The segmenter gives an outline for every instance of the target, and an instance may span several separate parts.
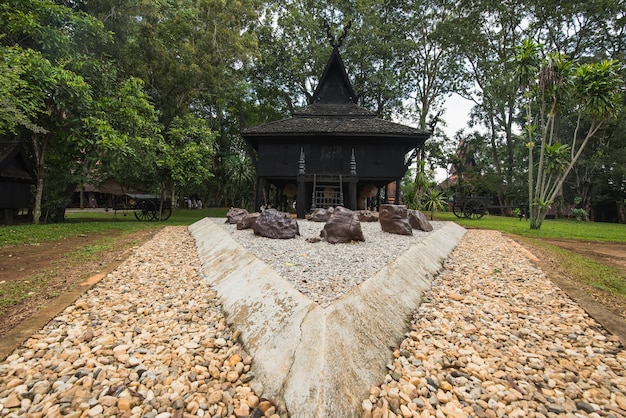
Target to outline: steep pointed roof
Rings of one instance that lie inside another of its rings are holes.
[[[430,136],[429,132],[378,118],[375,113],[356,104],[357,97],[349,79],[337,45],[335,45],[318,85],[313,95],[313,102],[309,105],[294,112],[291,118],[276,121],[254,127],[244,130],[243,136],[252,140],[253,144],[264,137],[297,136],[348,136],[371,137],[390,137],[424,141]]]
[[[12,181],[34,183],[36,178],[30,162],[20,142],[0,142],[0,180],[5,181]]]
[[[313,95],[313,104],[346,104],[351,103],[355,104],[357,97],[347,75],[346,69],[337,47],[335,46],[317,87]]]

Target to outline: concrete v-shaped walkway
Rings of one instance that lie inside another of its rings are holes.
[[[439,271],[443,262],[464,236],[465,229],[450,222],[401,255],[370,278],[324,309],[299,292],[267,265],[237,243],[215,222],[207,218],[189,226],[196,241],[203,275],[215,288],[225,309],[227,317],[241,333],[242,344],[254,360],[252,369],[263,390],[254,387],[257,394],[286,407],[292,417],[360,417],[362,399],[367,397],[371,386],[379,383],[391,358],[391,347],[397,347],[408,328],[412,314],[419,305],[424,292],[430,288],[433,276]]]

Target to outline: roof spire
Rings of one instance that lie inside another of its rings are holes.
[[[323,23],[328,38],[332,47],[334,48],[338,48],[342,45],[343,41],[347,34],[347,33],[351,26],[351,19],[348,23],[344,28],[342,33],[338,40],[336,40],[334,35],[331,33],[331,29],[328,21],[324,18]]]

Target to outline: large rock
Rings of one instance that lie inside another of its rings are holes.
[[[313,211],[309,217],[309,221],[318,222],[326,222],[330,217],[334,210],[335,209],[331,207],[327,209],[321,208],[317,208]]]
[[[401,235],[413,235],[412,228],[409,222],[408,217],[407,209],[405,205],[400,205],[384,204],[380,206],[379,215],[379,220],[382,230],[385,232]]]
[[[378,212],[376,212],[368,210],[359,210],[358,213],[359,221],[362,222],[378,222],[379,220],[379,216]]]
[[[237,224],[243,217],[249,213],[246,209],[239,208],[235,208],[231,207],[228,212],[227,211],[226,218],[227,218],[226,223],[233,224]]]
[[[333,244],[338,243],[348,243],[352,241],[365,241],[357,212],[338,206],[334,210],[321,232],[320,236],[328,242]]]
[[[429,232],[433,231],[433,225],[429,222],[427,218],[421,211],[417,210],[413,210],[409,209],[408,212],[408,216],[409,222],[413,229],[417,229],[422,231]]]
[[[252,229],[255,235],[259,235],[267,238],[278,239],[289,239],[299,235],[299,229],[297,221],[292,218],[290,214],[272,209],[268,209],[261,214],[252,225]]]
[[[250,229],[260,215],[260,213],[258,212],[252,212],[254,213],[249,213],[247,214],[237,222],[237,230]]]

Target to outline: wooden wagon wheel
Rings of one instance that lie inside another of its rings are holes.
[[[157,206],[155,213],[155,220],[159,220],[164,221],[170,218],[170,217],[172,213],[171,202],[169,202],[163,201],[161,210],[160,219],[159,216],[159,209]]]
[[[167,207],[164,203],[164,205],[161,212],[161,220],[165,221],[165,220],[169,219],[172,213],[172,210],[171,205],[167,205]]]
[[[455,216],[459,218],[461,218],[465,217],[465,215],[462,209],[462,206],[455,200],[452,205],[452,210]]]
[[[135,209],[134,214],[137,220],[142,221],[147,221],[155,219],[157,210],[153,202],[149,200],[141,200],[135,205]]]
[[[463,212],[466,218],[475,219],[479,219],[483,217],[486,212],[486,206],[481,200],[477,199],[469,199],[463,206]]]

